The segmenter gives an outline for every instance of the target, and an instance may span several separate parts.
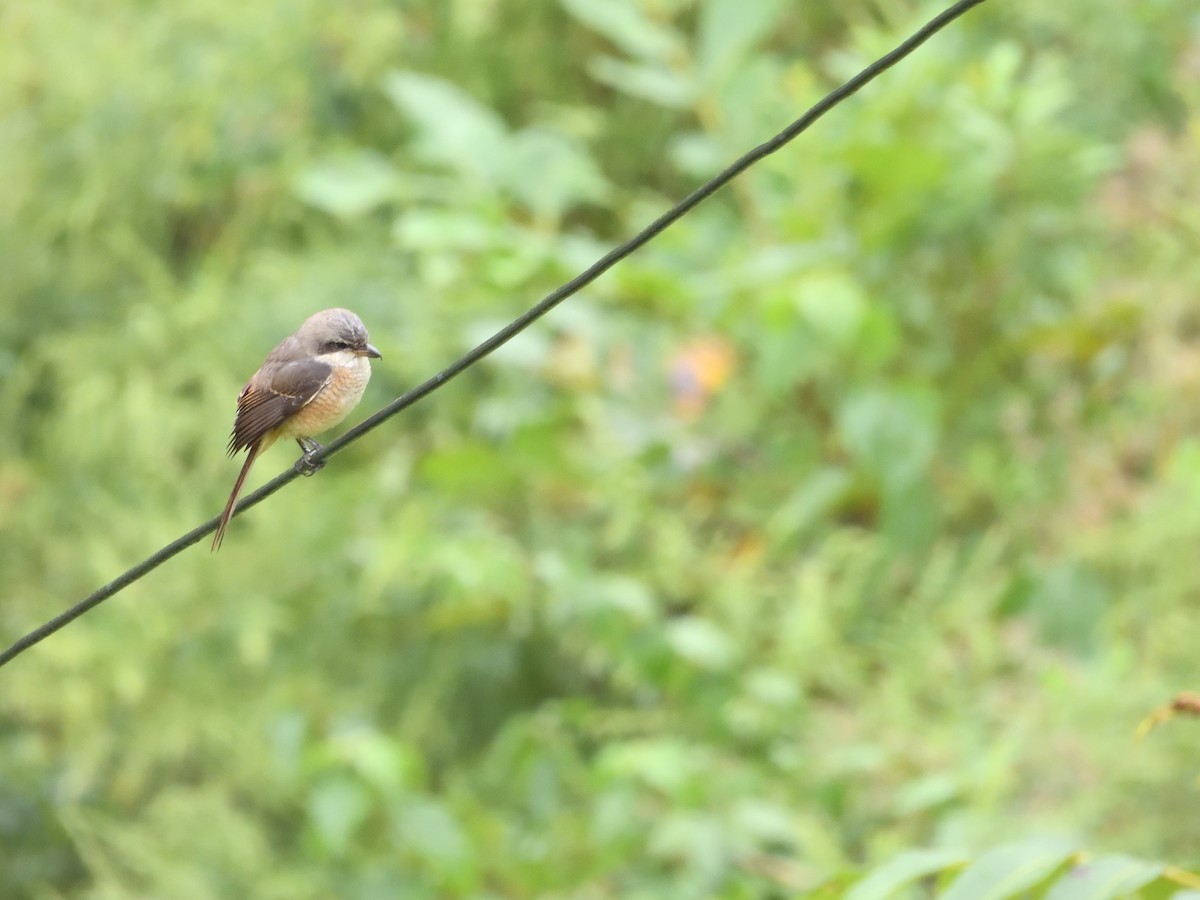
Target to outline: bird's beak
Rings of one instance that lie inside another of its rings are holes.
[[[356,354],[369,358],[378,359],[382,358],[382,354],[372,345],[368,343],[364,348],[358,350]]]

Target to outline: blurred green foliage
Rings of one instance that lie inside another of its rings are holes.
[[[821,886],[876,898],[975,858],[953,896],[985,896],[986,872],[1020,870],[1058,896],[1171,895],[1159,861],[1200,865],[1195,727],[1180,719],[1135,742],[1138,720],[1197,679],[1200,374],[1200,17],[1186,0],[1138,0],[1100,12],[1083,0],[987,3],[512,345],[233,525],[219,557],[193,549],[0,671],[0,896],[22,898],[781,897]],[[6,644],[221,507],[237,468],[222,455],[237,390],[272,345],[312,311],[337,304],[360,312],[382,352],[364,411],[431,374],[909,33],[942,4],[757,0],[439,0],[260,3],[38,0],[0,5],[0,256],[5,314],[0,319],[0,629]],[[1062,868],[1079,845],[1097,851],[1108,894]],[[259,480],[293,461],[278,449],[260,463]]]

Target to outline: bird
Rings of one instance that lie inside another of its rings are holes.
[[[245,450],[249,451],[219,520],[210,550],[218,551],[249,471],[259,455],[279,439],[295,439],[303,452],[295,467],[308,476],[321,467],[311,457],[322,448],[312,437],[340,423],[359,402],[372,373],[369,361],[383,356],[368,340],[368,332],[360,317],[348,309],[336,308],[319,311],[304,321],[296,332],[279,343],[245,385],[237,398],[237,411],[227,452],[230,458]]]

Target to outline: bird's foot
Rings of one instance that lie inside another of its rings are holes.
[[[324,467],[326,461],[313,459],[315,455],[322,450],[322,446],[317,442],[309,438],[298,438],[297,442],[303,451],[302,455],[293,466],[300,475],[311,476]]]

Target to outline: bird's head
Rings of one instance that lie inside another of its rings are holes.
[[[334,308],[319,312],[309,317],[297,331],[296,338],[307,352],[316,357],[344,353],[359,357],[381,358],[380,352],[369,343],[367,330],[358,315],[346,309]]]

